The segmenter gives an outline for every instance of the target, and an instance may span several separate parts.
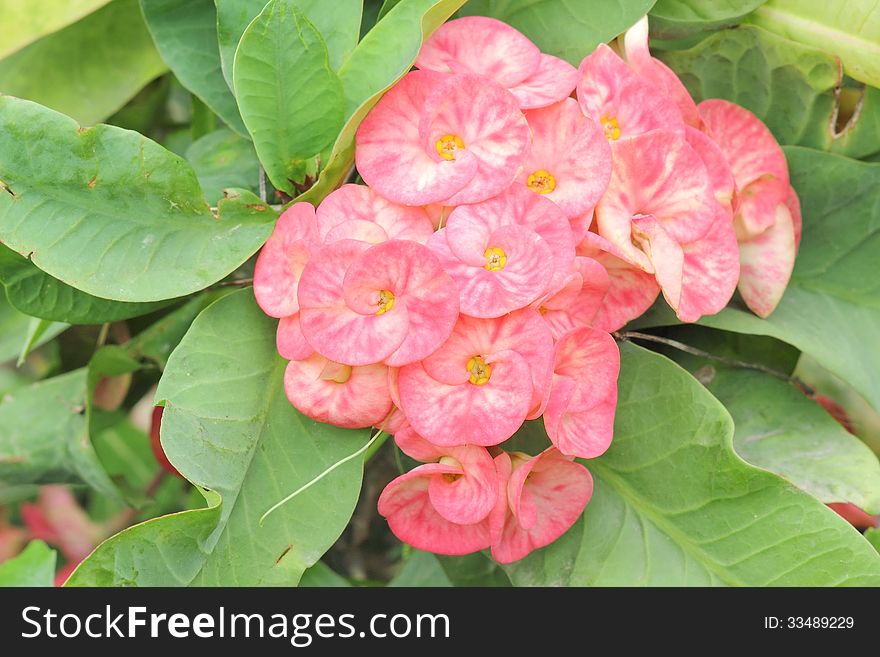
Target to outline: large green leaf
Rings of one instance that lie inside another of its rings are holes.
[[[11,304],[21,312],[34,317],[72,324],[96,324],[121,320],[145,314],[165,305],[169,302],[130,303],[101,299],[76,289],[45,273],[22,256],[0,244],[0,282],[5,288],[7,298]]]
[[[0,363],[4,363],[17,357],[23,345],[31,322],[31,318],[20,312],[8,302],[4,294],[0,293]]]
[[[192,144],[186,151],[186,157],[195,171],[208,202],[215,203],[224,196],[224,190],[231,188],[241,188],[257,193],[259,186],[259,171],[260,163],[250,142],[226,129],[221,129],[203,136]]]
[[[92,125],[110,116],[150,81],[164,72],[167,68],[154,47],[135,0],[115,0],[106,6],[76,23],[32,44],[0,62],[0,92],[32,100],[67,114],[85,125]]]
[[[877,255],[880,251],[880,164],[862,163],[843,157],[800,148],[786,148],[793,185],[800,198],[804,217],[803,236],[791,281],[778,307],[765,321],[742,309],[731,307],[716,315],[703,318],[702,324],[730,331],[773,336],[809,353],[821,365],[851,385],[876,409],[880,409],[880,291],[880,279],[875,274]]]
[[[763,4],[767,0],[716,0],[710,3],[703,0],[657,0],[650,13],[651,35],[661,39],[679,39],[695,32],[709,31],[737,24],[742,18]]]
[[[363,445],[368,432],[345,430],[311,421],[297,412],[286,399],[282,385],[285,362],[275,353],[274,322],[260,311],[250,290],[242,290],[219,300],[200,315],[170,359],[156,395],[165,405],[161,442],[174,465],[203,491],[209,507],[162,517],[137,525],[104,542],[77,570],[68,583],[74,585],[295,585],[307,567],[314,565],[339,536],[349,520],[359,494],[363,462],[354,458],[269,516],[262,527],[258,523],[261,514],[281,498]]]
[[[730,413],[735,423],[734,446],[738,454],[750,463],[780,475],[824,502],[851,502],[871,513],[880,513],[880,464],[876,455],[860,440],[848,432],[820,406],[793,386],[766,374],[750,370],[713,367],[711,373],[704,382]]]
[[[234,87],[243,119],[252,137],[258,156],[274,186],[295,196],[295,185],[314,173],[318,154],[332,144],[342,126],[345,101],[341,80],[329,65],[327,48],[320,34],[305,17],[293,0],[271,0],[263,11],[245,31],[235,56],[234,71]]]
[[[326,165],[317,184],[297,199],[318,203],[345,178],[353,164],[355,132],[360,123],[386,90],[395,84],[412,66],[424,41],[459,8],[464,4],[465,0],[401,0],[364,37],[339,70],[346,97],[345,123],[334,144]]]
[[[51,587],[55,576],[56,552],[48,547],[43,541],[34,540],[16,557],[0,564],[0,587]]]
[[[452,583],[445,573],[438,559],[434,554],[420,550],[412,549],[398,572],[387,585],[394,588],[401,587],[407,588],[420,587],[451,587]]]
[[[633,25],[650,10],[656,0],[592,0],[588,2],[576,2],[553,0],[471,0],[462,8],[462,14],[490,16],[505,21],[524,33],[545,52],[565,59],[576,66],[601,43],[609,41]]]
[[[775,475],[747,465],[732,451],[733,422],[722,406],[696,380],[666,357],[623,343],[618,407],[613,444],[603,456],[586,462],[595,480],[594,494],[581,520],[558,541],[507,568],[515,585],[567,584],[572,585],[880,585],[880,557],[851,526],[817,500]]]
[[[78,289],[103,298],[125,301],[154,301],[181,296],[203,288],[231,272],[255,252],[270,234],[276,214],[251,194],[222,201],[216,217],[203,199],[196,175],[186,162],[143,136],[105,124],[81,130],[72,119],[30,102],[0,95],[0,240],[49,274]]]
[[[29,0],[25,2],[18,0],[0,0],[0,16],[4,17],[0,25],[0,58],[3,58],[34,41],[81,19],[106,4],[111,0],[39,0]]]
[[[719,31],[688,50],[661,52],[657,55],[677,73],[698,102],[707,98],[723,98],[744,106],[763,120],[781,143],[808,146],[860,158],[880,150],[880,92],[876,89],[867,89],[851,119],[839,126],[840,98],[837,90],[841,83],[841,75],[837,60],[825,51],[792,42],[753,26],[743,26],[738,29]]]
[[[844,4],[823,0],[770,0],[749,17],[750,21],[792,40],[827,50],[840,57],[846,73],[853,78],[874,86],[880,86],[880,5],[874,0],[847,0]]]
[[[248,136],[241,119],[235,100],[222,74],[217,32],[217,14],[213,0],[140,0],[144,17],[157,49],[180,82],[204,102],[234,130],[242,136]]]

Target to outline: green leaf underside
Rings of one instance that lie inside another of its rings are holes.
[[[360,492],[362,461],[352,460],[272,514],[261,528],[257,520],[269,506],[367,442],[367,431],[349,431],[314,422],[299,414],[286,399],[281,380],[285,363],[275,352],[274,321],[262,314],[248,289],[224,297],[201,313],[170,359],[156,396],[165,406],[162,428],[162,445],[177,468],[203,490],[209,508],[178,513],[139,524],[104,542],[74,573],[69,585],[296,585],[306,568],[315,564],[338,537],[348,522]]]
[[[776,337],[808,353],[827,369],[849,383],[876,409],[880,409],[880,295],[880,279],[875,275],[877,254],[880,246],[880,165],[862,163],[839,156],[798,148],[786,148],[793,185],[799,196],[804,216],[803,236],[793,275],[783,299],[770,317],[763,320],[746,311],[731,307],[717,315],[703,318],[700,323],[725,330]]]
[[[385,92],[395,84],[412,66],[424,41],[457,10],[464,4],[465,0],[401,0],[365,36],[339,69],[339,76],[343,84],[346,101],[345,122],[334,144],[330,155],[317,184],[296,199],[317,204],[344,179],[353,164],[355,133],[360,123]]]
[[[595,478],[594,494],[582,519],[557,542],[506,568],[515,585],[729,585],[776,586],[880,585],[880,557],[855,530],[824,505],[773,474],[751,467],[739,459],[732,448],[733,422],[722,406],[692,377],[664,357],[628,344],[621,344],[622,364],[614,442],[604,456],[585,462]]]
[[[201,137],[187,149],[186,157],[195,171],[208,202],[215,203],[224,196],[223,191],[230,188],[244,188],[256,194],[259,184],[259,161],[250,142],[226,129],[221,129]]]
[[[0,564],[0,588],[9,587],[52,587],[55,575],[56,552],[48,547],[43,541],[35,540],[30,542],[27,546],[19,555]]]
[[[678,74],[697,102],[709,98],[723,98],[741,105],[762,119],[782,144],[806,146],[856,157],[864,157],[880,150],[880,90],[867,88],[858,102],[858,112],[843,126],[837,126],[838,101],[837,88],[841,82],[838,62],[834,56],[817,48],[792,42],[757,27],[745,25],[736,29],[717,32],[690,49],[679,51],[660,51],[655,53]]]
[[[563,58],[576,66],[601,43],[609,41],[633,25],[652,8],[656,0],[592,0],[588,2],[561,2],[557,0],[471,0],[462,9],[463,15],[483,15],[493,17],[508,23],[522,32],[534,42],[543,52]]]
[[[251,194],[222,201],[216,219],[203,198],[196,176],[186,162],[139,134],[105,125],[82,130],[71,119],[30,102],[0,95],[0,181],[8,190],[0,189],[0,241],[26,257],[45,272],[78,289],[101,298],[133,302],[156,301],[178,297],[197,291],[227,275],[254,253],[270,234],[277,214]]]
[[[651,35],[661,39],[679,39],[695,32],[703,32],[734,25],[745,16],[763,4],[767,0],[724,0],[712,2],[706,2],[702,0],[657,0],[650,12]]]
[[[79,21],[26,47],[0,62],[0,92],[33,100],[71,116],[83,125],[92,125],[107,118],[121,107],[149,82],[163,73],[167,69],[155,48],[139,11],[137,0],[115,0],[109,4]]]
[[[792,40],[828,50],[839,56],[848,75],[858,80],[874,86],[880,86],[880,5],[874,0],[848,0],[844,3],[821,0],[770,0],[749,17],[750,21]]]
[[[108,3],[111,0],[66,0],[61,4],[56,0],[29,0],[25,2],[18,0],[0,0],[0,16],[4,17],[0,25],[0,58],[3,58],[46,35],[57,31],[79,20]]]
[[[320,34],[292,0],[271,0],[263,11],[246,29],[236,52],[234,67],[234,88],[243,119],[268,177],[275,187],[295,195],[294,183],[301,183],[315,167],[315,159],[321,151],[332,144],[342,126],[345,101],[341,80],[329,65],[327,48]]]
[[[217,114],[229,127],[242,136],[247,137],[247,132],[239,114],[235,99],[222,74],[217,32],[217,13],[213,0],[140,0],[141,8],[148,28],[159,52],[180,82],[197,96]]]

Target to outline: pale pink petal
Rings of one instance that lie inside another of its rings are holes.
[[[514,86],[508,88],[518,101],[521,109],[525,110],[545,107],[570,96],[576,85],[579,76],[577,69],[567,62],[554,56],[541,53],[538,66],[530,76]]]
[[[695,152],[699,155],[705,166],[709,177],[710,186],[714,193],[716,200],[721,204],[729,207],[731,205],[735,189],[735,184],[732,171],[723,152],[717,144],[706,134],[696,129],[688,127],[685,134],[688,143]]]
[[[760,317],[768,317],[782,298],[793,269],[796,250],[794,228],[791,215],[786,205],[780,203],[777,207],[776,220],[773,226],[757,237],[739,244],[740,264],[740,275],[738,288],[748,307]]]
[[[683,249],[652,215],[632,218],[632,239],[648,257],[653,266],[655,277],[667,302],[672,308],[677,310],[681,300],[684,257]]]
[[[442,457],[439,463],[452,466],[459,465],[462,474],[433,476],[429,484],[429,498],[436,511],[448,521],[465,525],[478,523],[486,519],[496,503],[498,493],[497,486],[497,476],[492,455],[483,447],[467,445],[448,449],[447,454]]]
[[[684,245],[684,258],[681,301],[677,310],[677,315],[680,320],[686,322],[696,322],[701,316],[715,314],[725,307],[735,291],[740,274],[739,251],[729,212],[719,208],[719,217],[711,230],[702,238],[696,242]]]
[[[420,132],[424,147],[438,162],[449,163],[472,157],[477,161],[477,169],[468,183],[444,200],[443,205],[454,205],[479,202],[497,195],[510,185],[516,177],[529,150],[531,138],[528,124],[515,99],[507,90],[482,77],[469,75],[455,75],[447,77],[436,86],[426,101],[421,117]],[[449,134],[462,139],[465,148],[456,152],[453,160],[444,160],[436,150],[435,145]],[[432,199],[419,204],[426,204],[440,199]]]
[[[386,486],[379,498],[377,511],[386,518],[393,533],[401,540],[417,548],[440,554],[461,555],[484,549],[490,545],[491,538],[488,520],[473,525],[462,525],[450,522],[441,516],[431,504],[428,492],[430,478],[436,475],[460,473],[460,469],[439,464],[427,464],[418,467],[394,480]]]
[[[467,185],[478,171],[479,163],[471,151],[461,151],[454,160],[437,160],[435,151],[426,151],[426,142],[419,130],[421,116],[429,96],[446,76],[430,71],[414,71],[404,76],[375,106],[360,125],[356,134],[356,166],[362,178],[382,196],[398,203],[415,206],[438,202],[448,198]]]
[[[395,442],[402,452],[415,460],[425,462],[433,462],[437,461],[444,455],[448,453],[449,448],[440,447],[426,440],[416,433],[414,429],[406,422],[394,435]]]
[[[584,114],[605,127],[606,135],[610,140],[615,141],[656,129],[683,129],[684,125],[678,108],[664,93],[645,81],[633,71],[606,44],[600,44],[595,51],[585,58],[579,68],[580,79],[577,86],[578,101]]]
[[[719,99],[708,99],[698,105],[699,112],[706,124],[708,133],[717,143],[728,159],[738,188],[742,189],[764,175],[771,175],[788,184],[788,169],[784,154],[772,134],[760,119],[744,108],[728,101]]]
[[[776,209],[778,205],[786,203],[789,196],[790,187],[787,182],[768,174],[755,180],[744,188],[740,189],[736,199],[734,222],[737,239],[743,241],[756,237],[772,226],[776,220]]]
[[[610,179],[612,165],[610,148],[599,125],[583,115],[574,99],[566,98],[560,102],[545,108],[525,112],[533,137],[532,149],[517,180],[528,186],[536,171],[551,174],[554,188],[540,194],[557,204],[566,216],[571,219],[591,213],[607,186]],[[532,192],[540,188],[532,182]]]
[[[360,219],[352,219],[335,226],[328,231],[324,241],[325,244],[330,244],[337,241],[349,239],[353,239],[371,244],[378,244],[387,241],[389,237],[385,230],[381,226],[374,222]]]
[[[354,221],[370,222],[382,230],[375,234],[384,236],[384,240],[367,240],[375,243],[389,239],[408,239],[424,244],[433,232],[431,220],[424,208],[407,206],[389,201],[365,185],[346,184],[330,194],[321,202],[316,212],[318,234],[323,243],[327,243],[346,238],[339,231]]]
[[[511,87],[523,81],[540,66],[541,54],[538,48],[520,32],[506,23],[492,18],[477,16],[469,16],[447,22],[439,27],[422,47],[415,64],[417,68],[447,73],[471,73],[490,77],[503,87]]]
[[[583,326],[590,326],[599,310],[610,285],[609,274],[603,265],[596,260],[578,255],[575,260],[576,271],[571,274],[569,279],[561,290],[538,301],[534,305],[550,328],[554,338],[558,339],[565,332]]]
[[[304,268],[317,241],[315,214],[314,207],[308,203],[296,203],[289,208],[280,216],[272,234],[261,251],[255,264],[254,283],[254,292],[257,302],[267,315],[279,318],[294,314],[298,311],[297,292],[298,282]]]
[[[408,426],[408,422],[402,412],[395,404],[387,416],[378,423],[373,427],[395,437]],[[396,393],[391,386],[393,380],[396,386],[396,379],[391,376],[392,371],[396,372],[396,368],[389,368],[388,385],[393,403]]]
[[[371,365],[363,367],[351,367],[332,362],[316,353],[303,360],[289,362],[284,377],[285,391],[291,403],[304,414],[318,421],[348,428],[360,428],[372,426],[384,418],[390,410],[392,405],[387,383],[387,368],[383,365]]]
[[[299,319],[299,313],[280,319],[276,333],[276,346],[279,354],[284,358],[290,360],[300,360],[306,358],[315,351],[305,338],[302,332]]]

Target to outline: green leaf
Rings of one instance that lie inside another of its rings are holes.
[[[846,73],[853,78],[873,86],[880,86],[880,4],[872,0],[847,0],[844,8],[840,4],[823,0],[770,0],[749,17],[750,21],[789,39],[832,52],[841,59]]]
[[[300,580],[299,585],[300,588],[318,587],[330,587],[343,588],[352,586],[349,581],[334,571],[321,560],[313,566],[307,569]]]
[[[873,514],[880,513],[880,464],[876,455],[860,440],[848,432],[817,403],[791,385],[760,372],[720,367],[714,367],[706,386],[731,414],[735,425],[734,446],[738,454],[750,463],[780,475],[825,503],[851,502]]]
[[[263,11],[245,31],[235,56],[234,71],[234,87],[241,113],[269,179],[275,187],[295,196],[295,183],[300,183],[315,172],[315,160],[321,151],[332,144],[342,126],[345,101],[341,81],[329,64],[327,49],[320,34],[291,0],[271,0]]]
[[[362,14],[362,0],[335,0],[331,2],[324,0],[295,0],[296,6],[321,35],[327,46],[331,66],[335,71],[357,44]],[[253,19],[259,15],[266,5],[266,0],[216,0],[218,36],[224,74],[230,87],[233,88],[233,64],[235,53],[244,32]]]
[[[31,339],[34,319],[20,312],[9,302],[4,294],[0,293],[0,365],[21,355],[24,347],[28,346],[32,350],[49,341],[65,330],[66,326],[61,324],[55,325],[45,331],[34,340]]]
[[[39,319],[34,317],[30,321],[27,333],[16,363],[16,367],[21,367],[25,362],[29,354],[39,346],[52,339],[67,329],[69,325],[62,322],[55,322],[43,319]]]
[[[880,150],[880,91],[870,88],[860,92],[850,91],[838,96],[838,88],[842,83],[837,59],[825,51],[792,42],[753,26],[743,26],[736,29],[716,32],[688,50],[661,51],[656,54],[677,73],[697,102],[709,98],[723,98],[741,105],[762,119],[782,144],[802,145],[862,158]],[[854,94],[856,99],[848,110],[840,105],[846,94]],[[852,117],[845,121],[840,120],[847,112]]]
[[[507,587],[511,586],[510,580],[499,565],[485,554],[481,552],[469,555],[459,556],[446,556],[438,555],[437,558],[446,575],[454,587]]]
[[[12,484],[84,482],[106,495],[113,496],[119,495],[107,476],[89,440],[86,416],[86,398],[87,368],[81,368],[8,393],[0,403],[0,480]]]
[[[576,66],[601,43],[609,41],[633,25],[652,8],[656,0],[592,0],[588,2],[561,2],[557,0],[471,0],[463,8],[461,13],[465,15],[481,15],[493,17],[508,23],[522,32],[534,42],[542,51],[565,59]]]
[[[69,585],[296,585],[306,568],[315,564],[338,537],[350,519],[360,491],[363,460],[353,459],[276,511],[260,526],[257,519],[269,506],[366,443],[367,432],[345,430],[313,422],[297,412],[287,400],[281,383],[286,362],[275,353],[274,322],[259,310],[249,289],[223,297],[200,315],[170,359],[156,395],[165,405],[161,440],[171,462],[201,489],[210,506],[155,519],[135,526],[106,541],[75,571]]]
[[[404,562],[400,570],[388,584],[389,587],[449,587],[453,585],[446,575],[437,557],[429,552],[413,549]]]
[[[353,165],[355,133],[360,123],[385,92],[399,80],[412,66],[424,41],[457,10],[464,4],[465,0],[401,0],[364,37],[339,70],[346,97],[345,123],[334,144],[331,153],[316,185],[300,196],[296,200],[318,203],[344,179]]]
[[[872,546],[880,553],[880,529],[874,528],[870,528],[864,533],[865,537]]]
[[[32,44],[0,62],[0,92],[32,100],[69,115],[84,125],[92,125],[108,117],[121,107],[149,82],[163,73],[167,68],[156,51],[142,18],[136,0],[116,0],[78,22]]]
[[[217,13],[213,0],[139,0],[146,23],[157,49],[166,63],[183,85],[197,96],[231,128],[239,134],[246,137],[247,132],[241,119],[235,100],[222,74],[217,31]]]
[[[762,5],[767,0],[717,0],[713,2],[706,2],[702,0],[658,0],[650,12],[650,26],[652,35],[660,39],[679,39],[697,32],[711,31],[721,28],[736,25],[742,18]]]
[[[210,285],[234,270],[259,248],[271,232],[277,214],[251,194],[223,200],[215,217],[203,198],[196,176],[187,163],[141,135],[103,124],[89,129],[80,129],[72,119],[30,102],[0,95],[0,240],[50,275],[84,292],[107,299],[135,302],[155,301],[183,296]]]
[[[581,520],[557,542],[506,568],[515,585],[718,585],[779,586],[880,585],[880,557],[856,531],[831,510],[777,476],[745,464],[732,450],[733,422],[722,406],[689,374],[664,357],[628,344],[621,344],[622,363],[614,441],[604,456],[585,462],[595,479],[594,494]]]
[[[97,9],[107,4],[110,0],[66,0],[62,4],[55,0],[29,0],[25,2],[18,0],[0,0],[0,16],[4,17],[0,25],[0,58],[3,58],[46,35],[57,31],[81,19]]]
[[[16,557],[0,564],[0,587],[52,587],[54,582],[56,559],[56,552],[48,547],[43,541],[34,540]]]
[[[249,141],[226,129],[220,129],[200,138],[187,149],[186,157],[195,171],[208,202],[215,203],[224,197],[224,190],[231,188],[243,188],[255,193],[259,187],[259,170],[260,164],[253,147]]]
[[[730,331],[773,336],[811,355],[818,363],[850,384],[876,409],[880,410],[880,296],[880,284],[875,274],[877,254],[880,246],[880,165],[862,163],[843,157],[800,148],[786,148],[793,185],[799,196],[803,212],[803,236],[791,281],[778,307],[765,321],[742,309],[730,307],[717,315],[703,318],[701,324]]]
[[[0,282],[5,287],[6,295],[10,303],[21,312],[40,319],[73,324],[98,324],[126,319],[149,313],[168,304],[168,302],[130,303],[101,299],[76,289],[45,273],[19,254],[0,244]]]

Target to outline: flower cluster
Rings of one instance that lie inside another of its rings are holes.
[[[514,28],[490,18],[468,17],[446,23],[424,44],[413,71],[386,93],[361,124],[356,135],[356,166],[366,185],[343,185],[317,207],[297,202],[284,213],[258,259],[253,289],[264,312],[280,319],[276,346],[289,361],[283,384],[293,406],[314,419],[344,427],[378,427],[394,435],[399,449],[422,464],[391,482],[379,498],[379,510],[398,537],[416,547],[444,554],[463,554],[488,548],[499,562],[512,562],[560,537],[579,517],[593,492],[591,475],[575,458],[599,457],[611,443],[620,355],[610,333],[644,312],[661,293],[683,322],[723,309],[738,284],[745,302],[762,316],[772,311],[790,275],[799,217],[782,153],[762,124],[744,109],[719,100],[696,105],[672,72],[648,53],[646,19],[626,33],[620,54],[602,44],[578,68],[544,53]],[[535,456],[503,449],[524,421],[541,418],[551,445]]]

